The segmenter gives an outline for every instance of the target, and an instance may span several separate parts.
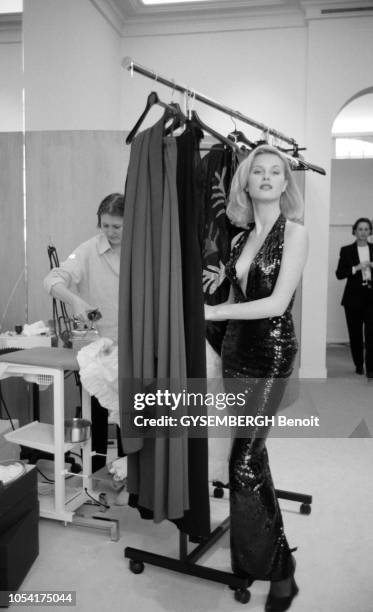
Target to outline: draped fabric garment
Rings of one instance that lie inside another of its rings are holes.
[[[184,436],[148,438],[135,437],[131,426],[133,414],[133,397],[136,392],[148,392],[164,386],[171,378],[182,388],[186,380],[186,371],[182,296],[179,225],[176,185],[176,142],[168,138],[163,147],[163,120],[139,134],[133,142],[126,184],[119,294],[119,327],[118,350],[120,414],[124,450],[128,455],[128,491],[137,497],[138,505],[151,511],[155,522],[166,518],[175,519],[183,516],[189,505],[187,451],[187,441]]]
[[[227,198],[230,188],[231,182],[237,163],[233,151],[222,147],[222,145],[215,145],[203,159],[199,168],[201,182],[203,186],[203,207],[204,213],[202,242],[203,270],[209,270],[209,265],[222,272],[216,283],[211,283],[204,291],[205,304],[214,305],[227,301],[229,293],[229,283],[224,278],[224,267],[229,259],[231,240],[237,230],[232,227],[226,215]],[[226,321],[219,322],[209,321],[206,325],[206,336],[213,349],[220,355],[222,342],[226,326]]]
[[[238,162],[232,149],[225,148],[220,144],[213,146],[209,152],[203,158],[198,169],[200,186],[202,193],[202,208],[203,212],[202,233],[202,267],[207,272],[211,266],[222,273],[217,280],[204,288],[204,300],[206,304],[213,305],[225,302],[228,298],[230,286],[228,280],[224,278],[224,267],[229,258],[232,236],[239,230],[231,225],[226,215],[227,199],[233,175]],[[221,348],[227,321],[207,321],[206,326],[207,391],[215,394],[224,392],[224,386],[221,377]],[[218,480],[225,483],[229,481],[228,470],[228,460],[231,444],[230,437],[210,437],[208,443],[209,469],[209,481]]]
[[[286,578],[291,574],[292,566],[290,550],[284,533],[282,518],[272,479],[264,440],[269,428],[260,431],[258,427],[253,427],[246,436],[234,439],[229,465],[230,487],[231,542],[232,570],[238,574],[254,579],[277,581]],[[291,312],[293,297],[283,315],[259,320],[229,320],[222,348],[223,373],[227,387],[232,386],[234,390],[245,394],[244,414],[263,417],[275,415],[282,399],[287,379],[291,374],[297,346]],[[226,268],[227,274],[232,284],[235,302],[246,302],[268,297],[273,292],[281,265],[286,219],[280,214],[251,264],[247,278],[246,287],[242,289],[236,275],[236,264],[254,224],[238,238]]]
[[[199,143],[203,135],[200,129],[188,124],[186,129],[177,139],[178,162],[177,167],[177,184],[179,211],[182,268],[184,323],[186,358],[188,382],[188,390],[205,393],[206,364],[205,351],[205,331],[204,304],[201,275],[202,268],[201,257],[201,234],[200,230],[202,207],[201,195],[197,183],[197,167],[200,162]],[[200,428],[199,437],[188,438],[189,490],[190,510],[186,512],[181,523],[176,523],[181,529],[193,536],[207,536],[210,532],[210,519],[208,477],[208,444],[206,436],[206,429]],[[189,414],[194,409],[189,406]]]

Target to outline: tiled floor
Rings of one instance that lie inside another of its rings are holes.
[[[360,438],[355,432],[352,436],[337,437],[332,431],[332,437],[308,438],[271,438],[268,443],[273,476],[277,488],[313,494],[312,513],[308,516],[299,514],[299,504],[281,501],[286,532],[291,546],[297,546],[297,581],[301,590],[290,608],[296,612],[371,612],[373,608],[372,574],[373,560],[373,489],[372,485],[373,443],[372,438]],[[161,554],[177,556],[178,533],[175,527],[166,521],[158,525],[142,520],[134,509],[113,506],[102,516],[112,516],[120,519],[121,533],[120,542],[112,542],[107,534],[43,519],[40,523],[40,554],[22,585],[23,590],[76,590],[78,612],[108,611],[113,612],[172,612],[241,610],[243,605],[235,601],[229,587],[147,565],[143,574],[137,575],[130,572],[122,551],[127,546],[141,548]],[[341,420],[359,411],[357,422],[369,416],[369,410],[373,411],[373,389],[364,378],[353,375],[346,347],[331,347],[328,364],[332,375],[312,400],[314,409],[323,414],[325,401],[334,412],[337,405]],[[229,572],[229,537],[227,533],[200,562]],[[263,610],[268,584],[256,581],[251,588],[251,600],[245,609],[255,612]],[[217,524],[229,513],[227,497],[220,499],[211,498],[212,523]],[[353,404],[345,389],[353,387]]]

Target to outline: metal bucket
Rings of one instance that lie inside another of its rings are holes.
[[[64,434],[65,442],[76,443],[83,442],[89,439],[91,434],[91,422],[88,420],[80,418],[75,418],[71,419],[65,420],[64,425]]]

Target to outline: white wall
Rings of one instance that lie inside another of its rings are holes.
[[[307,76],[307,102],[305,139],[308,149],[307,155],[310,159],[314,159],[327,170],[328,176],[323,178],[311,173],[307,174],[306,185],[306,223],[311,235],[310,254],[303,278],[303,299],[301,365],[300,376],[317,377],[325,376],[325,353],[327,322],[327,299],[330,191],[330,168],[332,152],[331,131],[334,120],[342,106],[358,92],[372,86],[373,28],[373,17],[360,18],[310,21],[309,26]]]
[[[115,130],[119,128],[120,105],[120,40],[119,36],[92,4],[89,0],[24,0],[24,39],[25,61],[26,115],[26,130]]]
[[[372,195],[373,191],[373,158],[369,159],[333,159],[331,169],[331,194],[330,227],[329,260],[327,336],[327,342],[348,342],[348,335],[345,320],[344,310],[340,304],[344,287],[346,281],[338,281],[335,276],[335,272],[341,246],[355,242],[355,238],[351,232],[351,228],[356,219],[362,216],[372,219],[373,213]]]
[[[9,40],[0,30],[0,132],[15,132],[22,131],[22,91],[23,83],[22,60],[22,45],[21,40]]]
[[[25,281],[22,275],[24,265],[22,174],[22,128],[23,124],[22,107],[22,90],[23,84],[21,19],[0,16],[0,225],[2,232],[0,247],[0,331],[12,329],[19,321],[23,322],[25,316],[26,292]]]
[[[200,92],[224,104],[302,141],[304,136],[305,88],[306,76],[306,32],[304,28],[295,28],[249,30],[162,36],[139,36],[122,40],[122,56],[130,56],[137,62],[153,69],[163,75]],[[165,101],[171,100],[171,90],[135,73],[132,80],[129,71],[123,71],[123,82],[122,127],[127,130],[133,125],[145,104],[147,94],[154,88]],[[230,118],[197,102],[195,107],[204,121],[209,122],[218,130],[232,131],[233,125]],[[260,133],[256,130],[251,133],[257,138]],[[250,135],[250,128],[244,130]]]

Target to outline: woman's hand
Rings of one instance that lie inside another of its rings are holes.
[[[358,271],[363,271],[371,267],[371,262],[368,261],[364,261],[355,266],[355,270]]]
[[[208,264],[207,269],[203,269],[202,278],[203,289],[204,293],[208,292],[211,296],[215,292],[225,279],[225,267],[223,263],[219,260],[219,266],[209,265]]]
[[[95,307],[91,305],[84,300],[78,296],[75,296],[72,302],[73,314],[76,318],[85,323],[89,323],[88,312],[95,310]]]

